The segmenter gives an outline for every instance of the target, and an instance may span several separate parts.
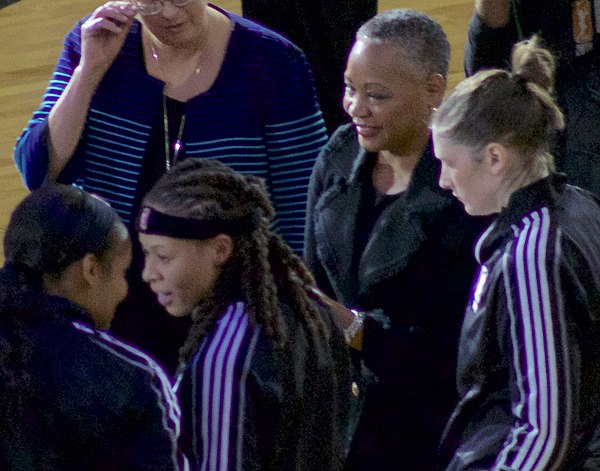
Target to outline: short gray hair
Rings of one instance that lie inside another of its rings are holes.
[[[438,73],[447,79],[450,56],[450,47],[448,39],[440,24],[423,13],[412,9],[393,9],[380,13],[368,21],[356,32],[356,39],[366,38],[376,41],[392,43],[402,48],[406,55],[416,68],[426,74]]]

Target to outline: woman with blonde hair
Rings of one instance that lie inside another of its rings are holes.
[[[475,254],[480,265],[465,316],[460,344],[457,376],[460,401],[447,428],[442,448],[442,462],[446,470],[499,470],[598,469],[600,421],[600,255],[600,205],[590,193],[565,183],[565,176],[555,173],[551,149],[555,134],[565,126],[562,113],[549,92],[553,85],[554,62],[550,54],[534,39],[518,45],[512,54],[512,72],[497,70],[483,71],[460,83],[433,116],[432,128],[436,153],[442,164],[440,185],[452,191],[471,215],[497,213],[494,221],[478,241]]]

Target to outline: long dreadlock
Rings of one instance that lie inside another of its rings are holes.
[[[250,220],[249,216],[257,212],[260,216],[257,228],[232,236],[234,247],[232,255],[222,270],[210,296],[202,300],[192,314],[193,323],[186,340],[180,351],[180,362],[186,363],[196,350],[199,343],[214,325],[227,306],[238,299],[245,303],[251,324],[259,324],[279,347],[287,342],[287,328],[281,308],[280,301],[283,297],[311,333],[313,342],[318,345],[329,337],[329,332],[309,294],[314,288],[314,279],[301,260],[280,237],[271,231],[270,226],[275,214],[263,180],[254,176],[245,176],[217,161],[191,158],[179,163],[160,179],[144,198],[143,205],[155,208],[169,215],[201,220]]]

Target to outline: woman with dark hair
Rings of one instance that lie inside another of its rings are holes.
[[[145,257],[143,277],[169,314],[176,317],[191,316],[193,323],[185,343],[180,351],[180,367],[176,382],[183,408],[182,444],[196,469],[293,470],[341,470],[348,442],[348,422],[351,392],[349,356],[342,333],[326,306],[312,299],[314,280],[301,261],[281,239],[269,229],[274,213],[263,181],[257,177],[245,176],[216,161],[189,159],[178,164],[161,178],[144,199],[137,224]]]
[[[592,194],[565,183],[565,176],[555,173],[551,147],[556,134],[565,126],[562,112],[549,93],[553,85],[554,58],[534,40],[519,44],[512,54],[512,72],[501,70],[483,71],[460,83],[433,115],[432,128],[436,155],[442,162],[440,185],[452,191],[471,215],[498,213],[494,221],[477,242],[475,254],[480,265],[465,316],[460,344],[457,376],[460,399],[444,437],[443,462],[446,470],[599,470],[600,451],[600,204]]]
[[[127,293],[126,273],[131,259],[131,245],[127,230],[111,207],[103,201],[75,187],[51,184],[25,197],[13,213],[4,238],[5,265],[0,272],[0,446],[0,469],[14,470],[122,470],[179,469],[176,442],[179,429],[179,409],[165,374],[155,362],[141,352],[102,331],[109,327],[116,308]]]

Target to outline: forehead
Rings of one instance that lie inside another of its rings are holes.
[[[440,160],[449,163],[461,157],[470,155],[470,148],[455,142],[448,137],[440,133],[434,125],[431,129],[435,155]]]
[[[166,250],[171,252],[184,253],[197,253],[206,241],[200,240],[182,239],[160,235],[152,234],[139,233],[138,236],[140,243],[145,250],[150,252],[160,250]]]
[[[354,44],[348,57],[347,72],[363,72],[373,76],[412,76],[419,75],[420,71],[419,67],[413,62],[403,48],[399,45],[392,42],[385,42],[373,40],[366,38],[359,38]]]
[[[148,250],[152,249],[161,248],[176,248],[182,240],[160,235],[143,233],[139,232],[138,235],[139,240],[144,249]]]

